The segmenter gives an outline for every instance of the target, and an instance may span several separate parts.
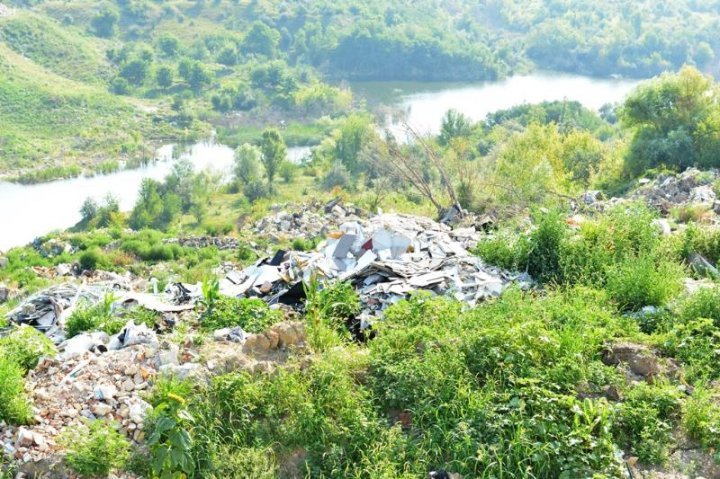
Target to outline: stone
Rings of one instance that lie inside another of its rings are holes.
[[[304,342],[305,336],[304,326],[300,323],[296,322],[285,322],[274,325],[272,329],[278,336],[278,347],[286,347],[295,345],[299,343]]]
[[[647,346],[633,343],[616,343],[603,353],[602,361],[607,365],[612,365],[625,364],[630,368],[631,372],[644,378],[657,376],[661,371],[660,363],[657,357]]]
[[[33,432],[23,427],[20,427],[17,433],[16,439],[16,443],[17,447],[29,447],[33,445],[35,440]]]
[[[9,287],[4,284],[0,283],[0,305],[8,300],[10,295],[10,291]]]
[[[131,379],[126,379],[122,384],[122,389],[125,391],[130,392],[134,390],[135,388],[135,382]]]
[[[103,401],[107,401],[114,398],[117,394],[117,389],[114,385],[110,384],[102,384],[95,387],[94,392],[94,397],[99,400]]]
[[[91,410],[93,414],[100,417],[104,417],[111,413],[113,409],[110,405],[103,403],[99,403],[95,405],[94,405]]]
[[[247,353],[265,354],[270,351],[271,343],[269,338],[263,334],[251,334],[247,336],[247,337],[243,346],[243,351]]]
[[[178,365],[179,363],[178,355],[179,349],[177,345],[171,344],[168,349],[160,351],[157,356],[156,361],[156,366],[159,368],[165,365],[171,364],[172,365]]]
[[[4,256],[0,256],[0,269],[2,269],[6,268],[9,264],[9,260],[8,258]]]

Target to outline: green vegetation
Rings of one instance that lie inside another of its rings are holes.
[[[248,333],[259,333],[264,331],[273,324],[282,320],[282,314],[278,311],[270,310],[265,302],[258,298],[234,298],[222,296],[215,300],[201,319],[201,324],[203,328],[210,331],[229,327],[239,326]]]
[[[19,327],[11,331],[3,337],[0,337],[0,355],[11,359],[15,362],[26,372],[35,368],[40,358],[44,356],[53,356],[55,353],[55,348],[52,342],[43,334],[31,327]]]
[[[90,420],[86,424],[66,430],[63,442],[66,448],[65,460],[72,470],[84,478],[105,477],[112,471],[124,467],[129,456],[130,442],[118,430],[118,425],[101,420]]]
[[[0,354],[0,397],[0,420],[13,424],[23,424],[30,420],[32,415],[31,410],[31,406],[26,396],[24,388],[24,369],[8,355]]]

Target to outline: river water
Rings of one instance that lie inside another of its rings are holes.
[[[356,93],[366,96],[370,103],[382,103],[398,107],[407,112],[406,121],[417,131],[433,133],[439,131],[442,117],[448,109],[453,108],[476,120],[482,120],[488,113],[524,103],[533,103],[548,100],[576,100],[590,108],[597,109],[606,103],[619,102],[636,85],[637,81],[599,79],[570,75],[537,73],[532,75],[513,77],[502,81],[470,84],[420,83],[356,83],[351,85]],[[34,185],[23,185],[0,181],[0,250],[28,243],[37,237],[58,229],[70,227],[80,220],[79,210],[86,198],[92,197],[99,201],[109,193],[119,201],[122,210],[130,210],[136,200],[139,187],[143,178],[163,179],[172,168],[173,146],[169,145],[158,150],[158,161],[137,169],[120,171],[111,174],[69,179]],[[189,159],[198,170],[208,168],[227,173],[233,162],[233,150],[217,143],[203,142],[186,149],[180,156]],[[298,162],[310,153],[309,147],[288,148],[289,161]],[[391,126],[398,136],[403,134],[398,123]]]

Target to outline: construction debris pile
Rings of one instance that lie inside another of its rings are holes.
[[[350,281],[357,287],[363,309],[361,320],[370,321],[389,306],[416,290],[428,290],[438,294],[450,295],[471,305],[485,298],[498,296],[511,281],[528,282],[529,278],[513,274],[487,265],[468,251],[477,244],[479,233],[473,228],[454,229],[426,218],[394,214],[381,214],[366,221],[355,217],[328,231],[328,239],[318,245],[315,252],[278,251],[272,258],[267,258],[244,270],[229,272],[221,283],[221,292],[233,296],[261,296],[272,304],[277,303],[293,305],[301,303],[304,298],[303,282],[308,283],[313,277],[323,280]]]
[[[250,226],[250,231],[256,235],[262,235],[275,242],[288,239],[302,239],[307,240],[327,236],[333,229],[337,229],[342,224],[349,221],[358,221],[367,215],[362,209],[350,206],[344,206],[338,198],[326,204],[314,203],[306,205],[292,213],[278,209],[274,214],[263,218]]]
[[[229,237],[223,237],[201,236],[199,237],[192,236],[188,237],[172,238],[162,241],[167,244],[177,244],[184,247],[193,248],[198,248],[215,247],[219,250],[230,250],[239,248],[240,242],[237,238]]]
[[[719,177],[716,169],[702,172],[694,168],[690,168],[679,174],[675,175],[662,174],[653,180],[643,179],[639,188],[631,195],[629,199],[644,199],[652,206],[664,213],[669,213],[671,207],[688,204],[701,204],[712,208],[717,204],[716,197],[712,184]]]

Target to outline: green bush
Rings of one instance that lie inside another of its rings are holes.
[[[0,338],[0,356],[3,356],[15,362],[26,371],[34,369],[37,364],[39,359],[43,356],[54,356],[56,352],[54,345],[44,334],[29,326],[22,326],[13,330],[7,335]]]
[[[112,305],[115,299],[112,295],[106,295],[102,301],[95,305],[80,305],[70,316],[66,322],[65,327],[66,336],[70,338],[87,331],[103,331],[109,335],[113,335],[119,333],[127,322],[121,317],[113,314]]]
[[[81,426],[66,429],[61,441],[66,449],[65,461],[71,469],[82,477],[106,477],[112,470],[123,468],[129,456],[130,442],[119,432],[116,424],[100,420],[92,420]]]
[[[681,291],[683,273],[682,268],[678,265],[664,260],[658,264],[650,258],[641,257],[613,265],[607,270],[607,289],[612,299],[624,310],[638,310],[646,306],[661,306]]]
[[[530,245],[527,262],[528,273],[534,278],[542,283],[554,282],[559,283],[564,280],[561,267],[563,244],[567,235],[567,228],[563,214],[559,211],[555,211],[544,214],[539,221],[537,229],[530,234]]]
[[[684,366],[685,377],[690,380],[712,380],[720,378],[720,361],[718,361],[718,352],[720,348],[720,330],[715,325],[712,319],[702,318],[699,319],[676,323],[674,328],[664,337],[663,347],[667,354],[678,359]]]
[[[25,424],[31,417],[30,403],[25,394],[24,383],[24,372],[22,367],[9,357],[0,353],[0,421],[5,421],[12,424]]]
[[[716,449],[720,447],[720,435],[717,434],[720,429],[720,406],[717,401],[713,396],[713,391],[703,387],[697,387],[693,392],[692,396],[686,399],[683,405],[683,425],[685,429],[691,437],[700,442],[703,447]]]
[[[530,239],[526,236],[513,231],[502,230],[491,237],[480,241],[474,249],[474,253],[482,258],[486,262],[511,271],[524,271],[527,267],[530,244]]]
[[[678,319],[682,321],[687,322],[703,318],[709,319],[713,321],[715,326],[720,328],[720,288],[716,287],[710,288],[701,288],[680,302],[677,312]]]
[[[259,333],[264,331],[270,326],[282,320],[282,312],[271,310],[263,300],[256,298],[236,298],[221,296],[215,300],[213,307],[208,309],[201,319],[202,328],[209,331],[230,327],[240,326],[244,331],[251,333]]]
[[[652,385],[641,383],[629,391],[618,412],[618,417],[614,428],[616,437],[621,446],[628,449],[644,463],[661,464],[667,459],[672,438],[671,434],[675,424],[679,420],[681,402],[680,398],[681,394],[677,387],[666,384]]]
[[[79,258],[79,264],[83,270],[93,270],[100,267],[106,263],[103,253],[97,248],[93,248],[82,253]]]

